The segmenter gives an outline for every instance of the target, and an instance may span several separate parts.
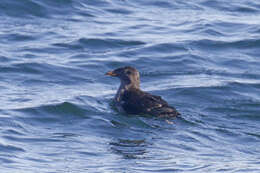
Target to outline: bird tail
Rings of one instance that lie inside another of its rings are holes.
[[[180,115],[181,115],[175,108],[171,107],[163,107],[157,110],[158,111],[157,115],[159,115],[159,117],[165,118],[176,117]]]

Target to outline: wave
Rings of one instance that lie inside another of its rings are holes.
[[[96,111],[96,109],[90,106],[86,105],[84,106],[85,108],[82,107],[78,105],[68,102],[64,102],[62,103],[54,104],[39,106],[40,107],[25,108],[19,109],[15,109],[15,111],[26,113],[29,115],[41,114],[45,115],[54,116],[52,117],[58,116],[62,116],[66,117],[67,115],[71,116],[80,117],[87,117],[87,113],[94,112]]]
[[[214,0],[208,0],[204,1],[200,4],[202,5],[209,8],[213,8],[218,10],[221,11],[237,13],[239,14],[244,13],[254,13],[259,12],[259,4],[254,2],[249,3],[245,4],[241,3],[238,3],[231,1],[227,3],[223,2],[221,2]]]
[[[203,39],[201,40],[191,41],[191,45],[193,45],[197,47],[202,49],[219,50],[221,49],[223,51],[227,49],[256,49],[260,43],[260,39],[246,39],[234,41],[223,41],[217,40]]]
[[[54,46],[66,48],[71,49],[84,49],[100,51],[101,50],[103,51],[113,49],[121,49],[134,47],[139,46],[145,44],[144,42],[138,41],[132,41],[116,39],[104,39],[86,38],[82,38],[72,43],[59,43],[53,44]]]

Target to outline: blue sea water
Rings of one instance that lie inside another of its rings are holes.
[[[186,172],[235,172],[260,173],[260,168],[260,7],[260,2],[255,0],[192,0],[188,1],[176,0],[93,0],[1,0],[0,5],[0,165],[1,173],[33,173],[38,172],[53,173],[103,172],[107,173]],[[162,119],[133,115],[125,115],[118,112],[110,105],[120,82],[103,74],[108,71],[126,65],[134,66],[141,72],[141,85],[143,90],[162,96],[183,115],[179,118],[173,119],[171,124]]]

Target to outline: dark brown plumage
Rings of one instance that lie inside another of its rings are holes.
[[[117,77],[121,80],[121,84],[119,88],[115,97],[115,104],[119,111],[121,111],[125,112],[129,114],[143,114],[167,118],[168,117],[174,117],[180,115],[175,108],[168,105],[168,103],[159,96],[153,95],[149,93],[145,92],[140,89],[140,80],[139,73],[135,68],[127,66],[128,67],[119,68],[112,71],[106,73],[106,75]]]

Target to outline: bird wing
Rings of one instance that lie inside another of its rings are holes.
[[[176,111],[174,108],[169,106],[168,103],[159,96],[156,96],[140,90],[129,90],[124,93],[122,100],[123,100],[123,104],[122,105],[124,109],[127,113],[136,114],[147,114],[156,115],[160,116],[160,114],[167,112],[167,113]]]

